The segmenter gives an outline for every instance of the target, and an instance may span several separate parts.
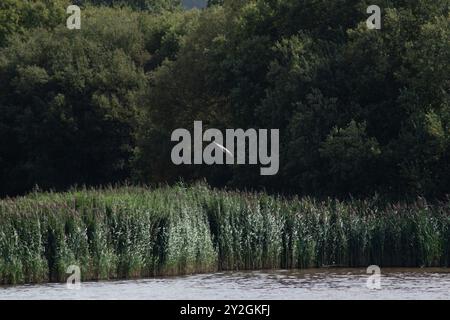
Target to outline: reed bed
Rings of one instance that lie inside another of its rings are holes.
[[[263,194],[214,190],[203,184],[191,186],[181,185],[151,189],[140,187],[129,187],[75,190],[64,193],[32,193],[24,197],[0,200],[0,284],[51,282],[63,282],[67,277],[66,270],[69,265],[79,265],[83,280],[125,279],[229,270],[308,268],[327,266],[360,267],[376,264],[382,267],[448,267],[450,263],[450,201],[430,205],[423,200],[407,204],[381,204],[376,200],[361,201],[315,200],[311,198],[289,199]]]

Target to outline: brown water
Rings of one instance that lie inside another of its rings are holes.
[[[230,272],[176,277],[126,281],[88,282],[82,283],[80,290],[69,290],[65,284],[55,284],[0,287],[0,299],[184,299],[203,300],[226,299],[255,299],[259,300],[272,299],[423,299],[450,299],[450,269],[381,269],[380,289],[368,289],[367,284],[368,275],[365,269],[308,269],[306,270],[289,270],[242,272]]]

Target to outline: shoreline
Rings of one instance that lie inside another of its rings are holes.
[[[194,300],[198,301],[209,300],[321,300],[355,300],[403,299],[414,300],[431,299],[442,300],[448,300],[449,296],[448,289],[450,282],[450,274],[448,268],[443,270],[403,269],[384,269],[379,280],[379,287],[372,287],[374,279],[372,275],[366,273],[361,269],[348,269],[342,270],[336,269],[325,271],[320,269],[267,271],[204,274],[181,277],[117,281],[84,282],[75,290],[64,284],[49,284],[14,286],[5,288],[0,287],[0,300],[93,300],[115,300],[119,299],[130,300]]]
[[[337,274],[350,273],[354,275],[365,275],[370,276],[370,273],[367,273],[365,267],[338,267],[334,268],[318,267],[311,267],[313,268],[299,269],[271,269],[239,270],[226,270],[201,273],[196,273],[180,275],[159,275],[152,277],[105,279],[97,280],[93,279],[87,280],[83,280],[82,283],[87,284],[102,284],[113,283],[136,282],[142,282],[157,280],[174,280],[192,277],[222,275],[244,275],[267,274],[284,274],[289,275],[295,273],[309,274],[316,273],[322,273]],[[450,274],[450,267],[382,267],[382,274],[409,273],[428,274]],[[0,284],[0,289],[5,289],[23,287],[31,287],[53,285],[64,285],[67,283],[63,281],[64,282],[52,282],[30,283],[13,284],[9,285]]]

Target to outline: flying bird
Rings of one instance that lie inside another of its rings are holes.
[[[233,154],[230,152],[232,151],[230,151],[222,145],[217,143],[218,142],[213,141],[213,143],[217,146],[224,152],[230,156],[233,157]]]

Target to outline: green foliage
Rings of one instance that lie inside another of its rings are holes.
[[[382,205],[378,200],[341,202],[334,200],[315,201],[310,198],[290,199],[269,196],[262,193],[239,193],[213,190],[203,184],[190,187],[180,185],[149,190],[138,187],[75,190],[65,193],[32,193],[25,197],[0,201],[0,284],[48,282],[64,282],[67,277],[66,270],[69,265],[79,265],[83,280],[122,279],[163,275],[177,275],[220,270],[236,270],[274,268],[302,268],[334,265],[358,267],[376,264],[385,267],[449,266],[450,260],[449,251],[450,212],[448,202],[430,205],[422,201],[409,204]]]
[[[319,151],[322,158],[328,160],[330,178],[335,179],[336,183],[334,187],[337,191],[342,184],[346,184],[345,190],[350,190],[349,183],[354,189],[350,192],[356,193],[367,186],[367,172],[373,171],[374,162],[381,153],[378,142],[373,138],[368,138],[366,132],[366,127],[365,123],[358,125],[355,121],[351,121],[348,126],[342,129],[335,127],[327,137]]]
[[[161,66],[152,73],[150,79],[150,89],[147,98],[147,104],[138,135],[138,152],[135,163],[141,177],[154,181],[169,179],[177,168],[171,166],[170,153],[170,137],[173,130],[177,128],[190,126],[197,119],[201,119],[211,125],[221,127],[226,121],[227,104],[226,97],[221,96],[220,89],[216,84],[215,75],[217,56],[220,52],[222,38],[216,34],[222,32],[225,21],[222,7],[206,12],[195,12],[189,13],[195,16],[194,23],[189,25],[190,30],[179,43],[180,47],[176,59],[164,61]]]
[[[52,28],[62,24],[65,20],[65,14],[68,4],[68,0],[5,0],[0,3],[0,47],[5,44],[8,37],[15,33],[23,33],[27,30],[38,27],[48,28]]]
[[[94,1],[78,1],[83,5],[81,30],[69,31],[64,27],[65,1],[23,1],[5,0],[0,5],[0,106],[0,193],[13,195],[28,190],[36,184],[46,188],[64,189],[73,184],[97,185],[127,179],[148,183],[168,182],[205,178],[213,185],[267,190],[317,196],[362,197],[377,193],[394,198],[413,197],[444,198],[450,188],[449,29],[449,1],[361,0],[330,1],[326,0],[243,0],[211,1],[205,10],[180,11],[177,1]],[[260,177],[254,168],[243,166],[172,166],[170,159],[170,133],[177,128],[190,128],[194,120],[202,120],[206,128],[280,128],[280,171],[276,177]],[[369,30],[366,24],[368,4],[378,4],[382,9],[382,30]]]
[[[137,168],[144,181],[173,181],[180,177],[188,180],[206,176],[211,184],[280,190],[313,195],[366,195],[377,192],[397,198],[412,196],[443,197],[449,190],[448,120],[449,108],[448,36],[449,24],[448,1],[375,1],[382,9],[382,30],[369,30],[366,26],[367,1],[353,0],[331,3],[325,0],[283,1],[227,1],[202,12],[199,22],[186,36],[175,61],[164,65],[153,74],[147,124],[138,140]],[[168,155],[170,151],[169,134],[173,128],[189,128],[194,120],[200,119],[209,126],[219,128],[279,128],[281,133],[280,174],[275,177],[258,177],[251,168],[203,168],[199,167],[181,168],[169,167]],[[153,150],[162,150],[166,156],[153,157]]]
[[[74,184],[102,184],[125,179],[130,176],[130,161],[135,144],[134,137],[143,104],[143,96],[149,86],[146,71],[156,67],[167,58],[172,58],[177,50],[178,36],[186,19],[181,13],[159,17],[143,16],[128,9],[91,8],[83,13],[83,29],[75,33],[62,26],[50,31],[39,29],[30,30],[25,39],[18,37],[11,38],[11,44],[0,52],[0,124],[1,140],[0,161],[2,163],[0,193],[21,193],[37,184],[44,188],[64,188]],[[163,29],[170,24],[172,29]]]

